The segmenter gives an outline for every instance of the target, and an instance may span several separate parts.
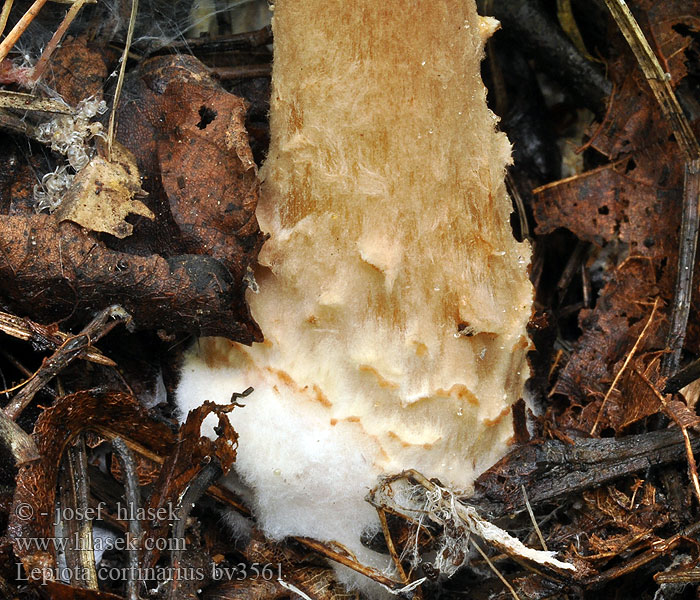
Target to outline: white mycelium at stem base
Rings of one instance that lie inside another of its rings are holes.
[[[530,247],[513,239],[509,219],[511,204],[502,183],[511,148],[487,107],[480,69],[484,42],[494,23],[478,17],[473,0],[410,1],[344,0],[277,0],[273,20],[275,40],[271,110],[271,147],[261,175],[264,182],[258,217],[263,231],[269,232],[256,273],[260,291],[247,297],[267,341],[249,348],[221,340],[202,340],[185,365],[178,394],[182,413],[206,399],[226,402],[232,393],[253,386],[256,391],[230,416],[240,437],[236,472],[250,490],[257,523],[273,538],[296,535],[341,542],[365,562],[381,564],[360,542],[361,531],[378,523],[374,511],[363,499],[380,474],[414,468],[457,489],[469,490],[476,475],[503,456],[512,433],[511,405],[522,395],[529,344],[525,328],[531,312],[532,290],[527,275]]]

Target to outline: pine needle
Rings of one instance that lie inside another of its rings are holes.
[[[121,64],[114,97],[112,109],[109,121],[107,137],[107,160],[111,162],[111,153],[114,137],[116,122],[116,114],[124,79],[127,59],[132,40],[138,8],[138,0],[132,0],[131,12],[124,49],[121,59]]]
[[[521,600],[512,586],[499,571],[488,557],[484,551],[480,548],[478,544],[471,539],[471,543],[476,549],[488,565],[509,591],[515,600]]]
[[[22,17],[7,35],[0,45],[0,63],[6,58],[17,41],[38,14],[41,9],[48,0],[36,0]],[[3,8],[3,13],[7,4]]]
[[[608,399],[615,388],[619,380],[634,356],[646,333],[654,318],[659,302],[658,296],[655,300],[651,313],[642,331],[638,337],[632,349],[626,358],[622,366],[618,372],[604,397],[592,428],[591,429],[590,434],[594,436]]]

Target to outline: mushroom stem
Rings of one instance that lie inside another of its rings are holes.
[[[179,393],[184,408],[205,398],[225,401],[231,390],[253,385],[255,393],[230,417],[240,436],[237,473],[252,490],[258,522],[271,537],[297,535],[340,542],[370,564],[380,560],[360,544],[361,531],[379,525],[373,509],[363,499],[380,474],[415,468],[457,489],[469,490],[475,477],[504,454],[512,434],[511,405],[521,397],[528,373],[526,324],[531,314],[532,289],[528,279],[529,245],[514,241],[510,225],[511,204],[503,185],[511,148],[488,107],[479,69],[485,41],[498,23],[477,16],[474,0],[398,3],[369,0],[277,0],[273,17],[274,49],[270,152],[262,171],[263,194],[257,211],[262,230],[269,232],[256,274],[260,292],[247,298],[267,340],[250,348],[220,340],[204,341],[185,366]]]

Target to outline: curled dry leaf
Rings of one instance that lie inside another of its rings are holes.
[[[262,335],[250,316],[247,306],[242,302],[240,285],[233,280],[230,273],[219,261],[207,256],[178,256],[166,259],[158,255],[142,256],[110,250],[71,222],[58,223],[53,215],[10,215],[0,220],[0,292],[6,300],[14,303],[23,314],[29,313],[39,321],[52,321],[62,319],[72,314],[89,313],[119,302],[134,318],[134,324],[140,328],[159,328],[171,332],[188,332],[200,335],[221,335],[246,343],[262,340]]]
[[[117,138],[134,153],[144,178],[144,186],[150,194],[149,203],[156,214],[169,216],[168,244],[179,244],[177,251],[190,254],[206,254],[218,259],[229,269],[235,281],[240,282],[254,264],[263,240],[255,215],[259,184],[245,126],[245,102],[221,88],[202,63],[190,56],[167,56],[146,61],[126,83],[124,95],[127,99],[120,105]]]
[[[170,503],[177,505],[192,481],[203,468],[215,459],[222,474],[227,474],[235,460],[238,437],[226,415],[236,404],[218,405],[212,402],[206,402],[201,406],[191,411],[180,429],[172,452],[164,462],[149,501],[149,514],[159,514],[158,510]],[[218,435],[215,441],[201,435],[201,426],[204,419],[212,413],[218,416],[218,425],[215,429]],[[154,540],[166,536],[170,523],[165,521],[152,523],[147,533],[148,537]],[[145,547],[152,549],[144,561],[145,566],[153,566],[159,557],[158,545],[146,542]]]
[[[141,180],[133,155],[120,144],[114,143],[109,161],[98,154],[91,159],[87,166],[80,170],[73,180],[70,187],[63,197],[61,204],[54,214],[59,221],[72,221],[92,231],[108,233],[120,238],[124,238],[132,233],[134,227],[124,219],[128,214],[137,214],[153,220],[154,214],[140,201],[134,200],[134,196],[142,196],[146,194],[141,188]]]
[[[171,448],[174,436],[165,425],[151,421],[145,409],[131,396],[119,393],[102,394],[90,392],[79,392],[61,398],[51,407],[45,410],[38,419],[32,436],[40,454],[40,459],[19,465],[13,505],[8,526],[8,532],[13,541],[15,553],[21,560],[28,574],[37,569],[51,573],[55,567],[55,557],[51,548],[43,549],[39,546],[23,544],[17,540],[50,540],[53,535],[54,509],[58,469],[65,448],[80,432],[91,429],[109,438],[117,435],[134,443],[154,454],[165,455]],[[29,513],[20,507],[29,507]]]

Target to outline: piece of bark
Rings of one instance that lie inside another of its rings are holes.
[[[582,491],[648,468],[685,460],[683,437],[677,429],[618,438],[578,439],[572,444],[551,440],[541,443],[531,443],[516,449],[480,477],[475,484],[476,492],[469,502],[494,517],[526,510],[521,486],[526,488],[529,501],[533,507],[574,495]],[[692,445],[696,452],[700,445],[700,437],[692,436]]]

